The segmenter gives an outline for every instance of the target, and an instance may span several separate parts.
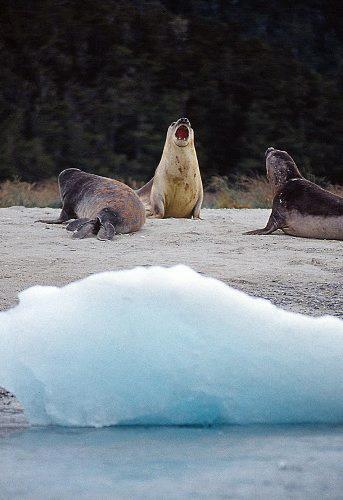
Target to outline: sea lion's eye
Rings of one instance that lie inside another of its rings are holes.
[[[174,126],[176,122],[172,122],[171,125],[172,126]]]

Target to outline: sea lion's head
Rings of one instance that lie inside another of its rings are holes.
[[[189,120],[186,118],[181,118],[170,125],[168,129],[167,135],[167,139],[171,140],[177,147],[184,147],[190,145],[188,144],[193,144],[194,140],[194,133]]]
[[[288,180],[295,178],[300,178],[302,177],[294,161],[290,155],[285,151],[278,150],[270,146],[265,152],[267,177],[269,181],[272,185],[274,189],[274,192],[278,191]]]

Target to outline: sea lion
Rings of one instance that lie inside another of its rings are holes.
[[[112,239],[114,235],[134,232],[139,230],[145,222],[145,207],[134,191],[126,185],[116,180],[87,173],[75,168],[65,169],[60,174],[58,180],[62,205],[60,216],[57,220],[41,220],[38,222],[61,224],[73,219],[77,219],[67,225],[67,230],[74,231],[73,237],[82,238],[96,233],[99,240]]]
[[[169,126],[161,159],[154,176],[147,184],[136,192],[146,206],[147,215],[157,218],[166,218],[170,217],[181,218],[200,218],[200,211],[203,199],[203,188],[194,142],[194,133],[188,118],[181,118],[176,122],[174,122]]]
[[[244,234],[258,234],[262,235],[269,234],[278,229],[289,235],[310,238],[343,240],[343,198],[330,192],[307,180],[301,175],[294,161],[287,152],[278,150],[271,147],[266,150],[266,164],[267,176],[274,189],[274,196],[271,215],[265,228],[251,231]]]

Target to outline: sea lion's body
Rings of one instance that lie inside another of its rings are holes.
[[[147,214],[152,217],[161,218],[175,217],[176,218],[199,218],[201,206],[203,198],[203,187],[196,153],[194,143],[194,134],[189,122],[187,119],[183,118],[170,126],[168,130],[165,144],[161,159],[154,176],[147,184],[136,192],[146,206]]]
[[[67,229],[75,231],[75,237],[84,237],[93,232],[101,239],[111,239],[115,233],[123,234],[138,231],[145,222],[145,209],[143,203],[132,189],[119,181],[84,172],[78,169],[72,169],[63,170],[59,176],[59,186],[62,203],[62,209],[59,219],[55,221],[44,221],[42,222],[61,223],[66,222],[72,219],[77,219],[70,223]]]
[[[286,234],[294,236],[309,238],[343,240],[343,198],[330,192],[303,178],[293,160],[286,152],[269,148],[266,153],[267,176],[274,187],[275,194],[270,218],[265,228],[252,231],[246,234],[270,234],[279,228]]]
[[[343,240],[343,198],[333,194],[311,182],[305,179],[298,178],[288,181],[277,195],[276,203],[276,207],[284,221],[281,228],[286,234],[295,236],[311,238]]]

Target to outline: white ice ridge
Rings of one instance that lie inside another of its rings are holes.
[[[170,268],[150,267],[94,275],[61,288],[36,286],[21,293],[19,306],[0,314],[0,385],[13,392],[24,406],[32,424],[56,424],[70,426],[97,426],[140,424],[217,424],[325,422],[343,422],[343,321],[333,317],[312,318],[284,311],[265,300],[253,298],[214,279],[203,277],[183,265]]]

